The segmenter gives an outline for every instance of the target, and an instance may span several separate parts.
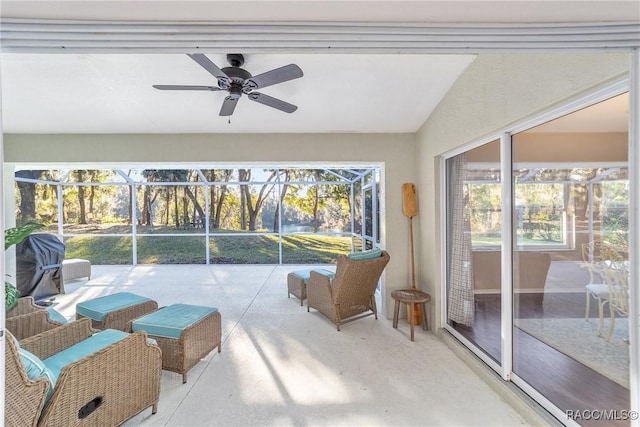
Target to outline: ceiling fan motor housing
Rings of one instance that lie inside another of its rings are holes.
[[[226,68],[222,68],[222,70],[226,75],[232,79],[237,80],[245,80],[251,78],[252,76],[249,72],[241,68],[235,67],[224,67]]]
[[[240,68],[244,63],[244,56],[241,54],[227,54],[227,60],[231,66],[220,69],[232,80],[229,86],[223,81],[224,85],[219,87],[223,89],[228,90],[234,95],[238,96],[242,95],[244,82],[252,77],[251,73],[250,73],[244,69]]]

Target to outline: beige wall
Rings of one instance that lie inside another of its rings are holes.
[[[391,260],[386,270],[384,285],[383,312],[386,317],[391,317],[393,304],[389,302],[389,294],[392,290],[410,286],[409,243],[409,222],[402,212],[401,185],[405,182],[413,182],[417,179],[415,156],[415,134],[235,134],[131,135],[5,135],[5,160],[8,164],[27,163],[32,166],[58,164],[70,166],[74,164],[111,165],[139,163],[172,164],[187,163],[200,165],[225,163],[290,164],[347,164],[362,163],[383,165],[382,195],[384,199],[382,233],[383,245],[390,252]],[[414,226],[419,227],[419,219],[415,219]]]
[[[557,133],[553,134],[529,132],[524,132],[513,136],[514,148],[513,159],[517,162],[586,162],[606,162],[623,163],[628,161],[628,133]]]
[[[434,296],[436,311],[436,326],[440,326],[442,294],[441,287],[442,282],[441,267],[443,256],[440,252],[440,212],[442,208],[439,195],[439,158],[441,154],[508,129],[508,125],[532,118],[542,112],[623,76],[628,73],[630,60],[627,54],[564,54],[527,55],[511,54],[496,54],[480,55],[457,81],[419,131],[417,151],[419,177],[417,182],[421,197],[422,223],[418,240],[420,247],[419,273],[421,286]]]
[[[628,161],[628,133],[624,132],[596,133],[549,133],[523,132],[513,136],[513,140],[517,147],[517,152],[513,153],[515,162],[535,163],[540,162],[544,163],[599,162],[611,162],[618,163]],[[468,163],[500,162],[500,145],[498,140],[497,142],[481,146],[469,152],[467,158]]]

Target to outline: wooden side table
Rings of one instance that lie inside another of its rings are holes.
[[[411,341],[414,341],[414,333],[413,314],[414,304],[420,304],[422,309],[422,326],[425,331],[429,330],[428,323],[428,316],[427,305],[430,301],[431,297],[429,294],[416,289],[403,289],[399,290],[391,291],[391,296],[395,301],[393,323],[393,328],[397,329],[398,325],[398,319],[399,315],[400,303],[403,303],[407,304],[408,319],[409,321],[411,333]]]

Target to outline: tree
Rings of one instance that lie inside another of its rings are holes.
[[[261,186],[261,187],[254,201],[248,184],[240,184],[241,198],[241,202],[243,219],[241,225],[241,229],[246,229],[247,224],[244,217],[245,211],[248,215],[248,227],[249,231],[256,231],[256,220],[265,201],[269,194],[273,189],[275,184],[273,182],[278,171],[274,169],[267,179],[265,184]],[[239,182],[249,182],[251,179],[252,169],[238,169]]]
[[[105,194],[105,187],[93,185],[91,184],[89,194],[89,211],[95,218],[96,212],[96,207],[98,204],[96,199],[99,198]],[[110,177],[111,177],[113,173],[112,171],[94,170],[88,170],[89,178],[89,182],[95,183],[104,182]]]
[[[304,171],[295,169],[288,169],[279,171],[284,175],[281,175],[281,183],[282,181],[279,203],[276,204],[274,216],[273,227],[274,232],[279,232],[280,216],[280,206],[284,201],[291,186],[290,182],[296,179],[300,179],[304,177]]]
[[[79,206],[79,213],[78,224],[86,224],[86,211],[85,202],[84,185],[77,185],[77,191],[78,189],[77,195]],[[84,182],[84,178],[85,172],[84,170],[76,170],[75,173],[77,182],[80,183]]]
[[[36,184],[32,182],[17,181],[16,185],[17,185],[20,196],[20,210],[19,223],[24,224],[36,220]],[[42,178],[46,171],[44,170],[20,170],[15,173],[15,176],[21,178],[33,179],[33,180]]]
[[[303,212],[312,218],[313,232],[318,232],[320,227],[320,213],[325,207],[328,200],[334,195],[328,190],[328,186],[323,184],[312,184],[305,186],[292,186],[290,189],[290,194],[286,199],[288,204],[295,206]],[[317,182],[324,181],[339,181],[336,176],[320,169],[313,169],[311,170],[299,170],[304,175],[304,179]]]
[[[157,186],[146,186],[143,199],[143,222],[151,226],[151,207],[161,193],[166,192],[173,193],[175,222],[176,227],[180,227],[180,216],[178,206],[178,198],[177,185],[163,187]],[[156,170],[148,169],[143,171],[143,176],[149,182],[191,182],[190,176],[193,171],[187,170],[174,170],[164,169]],[[184,217],[188,216],[188,211],[187,200],[191,201],[195,211],[201,218],[205,218],[205,213],[197,197],[188,185],[182,186],[183,192],[182,208]]]
[[[221,227],[221,221],[222,209],[228,194],[228,187],[224,183],[219,185],[210,185],[210,211],[209,215],[211,228],[218,229]],[[233,174],[233,169],[225,169],[223,170],[210,170],[205,173],[205,176],[209,182],[229,182]]]

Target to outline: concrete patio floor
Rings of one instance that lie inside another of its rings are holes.
[[[154,298],[161,306],[178,302],[214,306],[221,312],[223,334],[222,353],[212,352],[189,372],[187,384],[183,384],[179,374],[163,371],[160,402],[155,416],[148,409],[127,422],[125,426],[493,426],[531,425],[434,333],[416,329],[416,342],[409,342],[409,325],[402,320],[398,330],[393,329],[391,320],[380,315],[377,321],[372,316],[344,325],[340,333],[327,318],[313,310],[309,314],[296,298],[287,299],[286,278],[288,273],[307,266],[165,265],[161,266],[93,266],[91,280],[76,280],[65,284],[66,293],[56,297],[56,309],[69,319],[75,318],[75,303],[123,290]]]

